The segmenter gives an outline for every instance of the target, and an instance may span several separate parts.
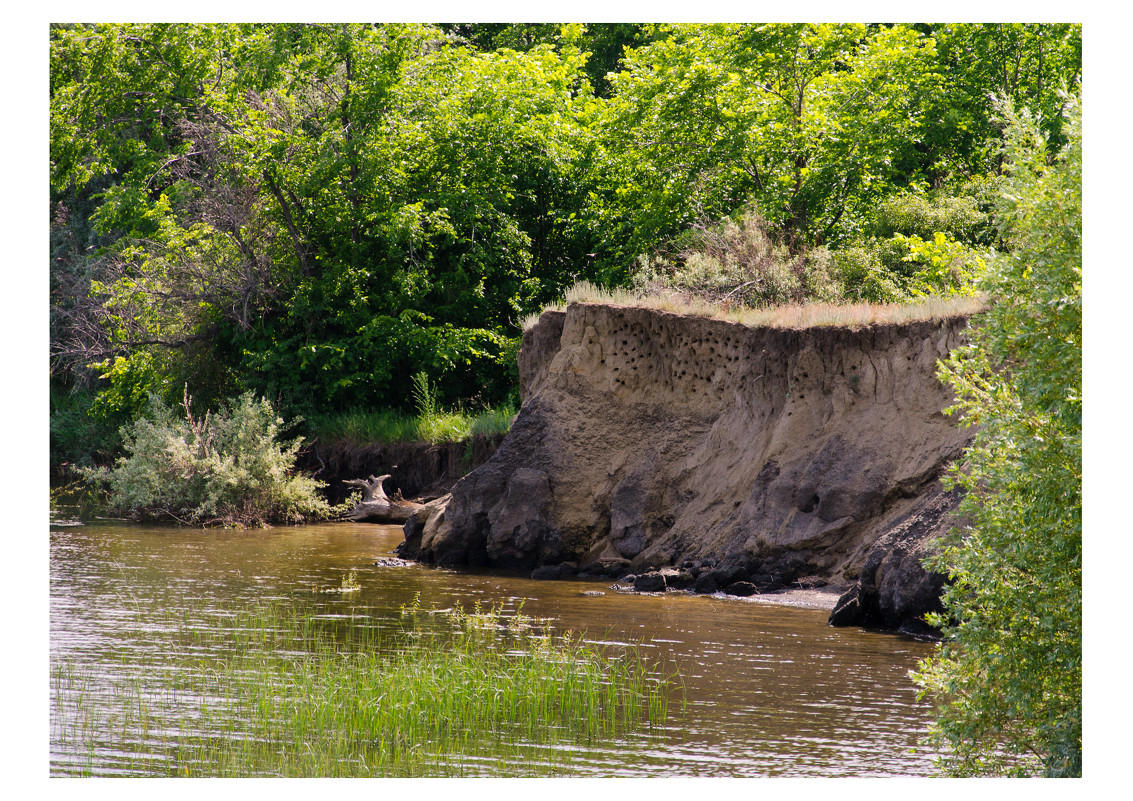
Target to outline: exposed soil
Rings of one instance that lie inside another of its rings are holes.
[[[966,317],[850,328],[771,329],[631,307],[575,303],[564,312],[547,313],[525,334],[519,362],[524,403],[512,429],[494,455],[408,526],[403,555],[438,564],[484,565],[566,576],[573,572],[614,577],[669,569],[685,590],[690,576],[704,593],[739,584],[752,597],[792,587],[802,577],[817,577],[834,586],[856,586],[866,565],[872,566],[864,602],[894,604],[900,616],[865,611],[866,617],[897,627],[918,614],[925,587],[940,587],[939,577],[927,577],[916,555],[924,551],[905,537],[882,538],[898,529],[922,539],[934,536],[955,500],[941,494],[939,477],[971,438],[942,414],[953,398],[936,377],[936,362],[962,341]],[[912,557],[896,561],[874,551],[878,543],[891,541]],[[829,605],[829,590],[802,596]],[[905,586],[915,588],[916,604],[900,597]],[[882,574],[900,562],[899,582]]]
[[[343,481],[390,474],[390,478],[384,483],[385,490],[391,494],[399,490],[405,498],[425,502],[447,494],[457,481],[490,458],[503,440],[503,434],[489,436],[477,435],[463,442],[451,443],[359,443],[340,441],[308,445],[301,458],[299,466],[329,484],[327,492],[332,503],[340,503],[353,487],[343,485]]]

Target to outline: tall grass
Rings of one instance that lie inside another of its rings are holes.
[[[510,405],[486,409],[478,413],[469,413],[459,406],[447,410],[440,407],[435,386],[422,371],[411,378],[411,388],[416,410],[416,415],[406,415],[390,410],[355,410],[313,418],[311,424],[313,436],[325,441],[396,443],[423,442],[434,443],[463,441],[474,435],[490,435],[507,432],[516,413]]]
[[[592,743],[666,721],[672,682],[631,647],[612,654],[571,635],[556,635],[523,613],[505,617],[498,609],[422,611],[417,605],[404,610],[402,622],[379,625],[364,616],[321,622],[301,607],[271,603],[232,613],[220,624],[185,618],[164,621],[180,644],[181,657],[150,666],[104,686],[92,671],[64,661],[52,665],[53,773],[203,776],[323,776],[536,775],[561,771],[571,750],[561,745]]]
[[[867,303],[842,304],[828,303],[814,303],[787,305],[756,309],[710,302],[678,292],[651,294],[644,291],[617,288],[605,289],[584,281],[577,284],[565,293],[562,304],[548,306],[546,310],[560,310],[572,303],[608,304],[653,309],[686,315],[728,320],[751,327],[789,328],[796,329],[819,326],[828,326],[856,328],[876,324],[895,324],[971,315],[983,310],[987,301],[981,296],[931,296],[907,302],[889,304]],[[537,314],[523,319],[524,329],[530,328],[539,319]]]
[[[358,443],[459,442],[475,435],[489,435],[507,432],[516,413],[515,409],[507,405],[473,414],[459,409],[448,411],[441,410],[428,417],[402,414],[391,410],[354,410],[310,418],[310,436],[324,442],[337,440]]]

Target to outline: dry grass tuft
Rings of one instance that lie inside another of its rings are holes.
[[[859,303],[853,304],[814,303],[755,309],[710,303],[678,293],[646,295],[623,289],[606,289],[581,281],[565,293],[563,305],[548,306],[546,310],[562,310],[571,303],[592,303],[653,309],[677,314],[726,320],[752,327],[800,329],[822,326],[856,328],[880,324],[895,324],[969,316],[984,310],[986,302],[983,296],[928,297],[904,303],[890,304]],[[532,314],[523,320],[523,329],[528,330],[540,316]]]

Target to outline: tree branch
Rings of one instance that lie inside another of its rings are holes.
[[[273,179],[269,170],[265,169],[263,173],[265,179],[270,190],[280,204],[284,219],[300,262],[303,275],[308,277],[311,273],[306,254],[299,232],[292,217],[288,203],[279,187]]]

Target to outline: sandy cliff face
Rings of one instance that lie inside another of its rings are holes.
[[[884,584],[885,554],[870,553],[880,539],[905,542],[900,532],[932,529],[949,500],[940,491],[938,478],[969,437],[941,414],[952,398],[935,377],[935,362],[959,343],[966,319],[861,328],[755,329],[728,322],[618,306],[574,304],[566,312],[546,313],[525,335],[519,363],[525,403],[510,433],[491,460],[460,481],[424,525],[410,523],[403,552],[426,561],[529,569],[566,563],[566,569],[613,576],[671,567],[704,592],[744,582],[766,590],[817,577],[845,586],[858,582],[863,566],[876,571],[859,585],[865,593]]]

